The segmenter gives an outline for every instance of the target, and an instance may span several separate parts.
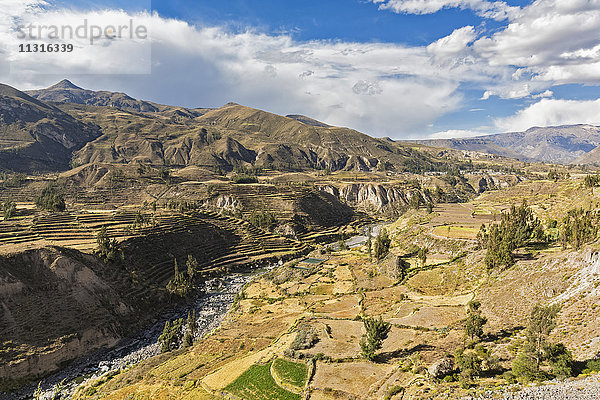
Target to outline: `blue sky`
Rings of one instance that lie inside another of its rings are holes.
[[[65,14],[63,20],[77,20],[93,13],[98,20],[131,17],[152,26],[151,57],[132,45],[106,41],[101,48],[79,48],[79,59],[72,57],[58,65],[22,73],[18,66],[28,60],[13,57],[11,73],[3,80],[22,88],[41,87],[65,76],[88,88],[124,91],[136,97],[169,104],[216,107],[231,101],[281,114],[300,113],[338,125],[350,126],[372,135],[399,138],[464,136],[525,129],[532,126],[578,123],[600,124],[600,102],[597,89],[600,84],[600,6],[599,0],[546,0],[528,1],[506,0],[380,0],[278,1],[270,0],[193,1],[189,0],[121,1],[62,0],[39,6],[41,1],[24,0],[36,10],[14,6],[11,12],[23,19]],[[147,70],[130,67],[150,62]]]

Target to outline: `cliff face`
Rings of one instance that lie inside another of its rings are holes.
[[[338,198],[344,202],[354,207],[381,212],[393,212],[406,207],[410,204],[412,198],[418,196],[421,202],[431,202],[432,200],[428,194],[422,191],[418,190],[389,186],[381,184],[370,184],[354,183],[343,186],[339,188],[331,185],[323,185],[318,188]]]
[[[105,267],[93,257],[74,251],[69,251],[57,248],[42,248],[0,258],[0,342],[4,351],[0,358],[0,377],[17,378],[27,376],[35,376],[58,369],[62,363],[101,347],[114,345],[120,337],[118,325],[121,319],[130,317],[135,309],[127,304],[107,280],[102,277]]]

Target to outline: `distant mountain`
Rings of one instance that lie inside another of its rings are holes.
[[[27,94],[36,99],[46,102],[66,102],[86,105],[105,106],[115,107],[134,112],[154,112],[159,111],[159,106],[149,102],[134,99],[123,93],[118,93],[106,91],[95,91],[83,89],[75,85],[70,81],[65,79],[54,85],[44,89],[26,91]]]
[[[99,128],[91,124],[83,123],[57,108],[31,97],[23,92],[9,86],[0,84],[0,169],[8,169],[26,172],[35,171],[39,172],[68,169],[72,153],[100,135]]]
[[[281,171],[326,170],[364,171],[387,170],[416,172],[448,170],[464,160],[462,152],[434,149],[423,146],[373,138],[352,129],[331,126],[302,115],[290,115],[286,117],[233,103],[215,109],[168,106],[135,99],[123,93],[87,90],[79,87],[66,79],[48,88],[24,92],[5,86],[6,95],[2,101],[8,105],[0,110],[0,138],[5,154],[27,154],[28,159],[0,159],[0,168],[26,171],[49,170],[64,170],[67,165],[102,164],[136,165],[140,163],[177,168],[192,166],[203,168],[207,171],[230,171],[237,167],[260,167]]]
[[[523,132],[506,133],[469,138],[420,140],[416,143],[432,146],[489,153],[526,161],[567,164],[572,163],[587,163],[586,155],[600,145],[600,127],[589,125],[570,125],[566,126],[546,127],[535,127]],[[600,156],[594,157],[600,162]]]

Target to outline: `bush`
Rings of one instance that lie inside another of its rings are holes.
[[[235,174],[231,177],[231,181],[236,184],[248,184],[259,183],[258,179],[255,175],[251,175],[243,173],[239,174]]]
[[[276,224],[277,220],[274,214],[268,211],[258,211],[254,210],[248,218],[248,221],[255,226],[260,228],[267,229],[271,227]]]
[[[394,396],[396,395],[404,392],[404,388],[403,387],[399,385],[395,385],[389,389],[384,398],[385,400],[389,400]]]
[[[460,371],[459,379],[463,387],[468,388],[473,384],[474,378],[480,375],[482,371],[482,365],[483,361],[474,350],[468,350],[458,349],[455,353],[455,361]]]
[[[59,189],[54,183],[50,183],[43,189],[40,195],[35,202],[37,207],[42,210],[60,212],[65,211],[66,206],[63,193]]]
[[[319,340],[318,336],[315,330],[312,326],[306,324],[302,324],[298,329],[296,336],[290,346],[290,350],[294,351],[298,350],[302,350],[312,348]]]

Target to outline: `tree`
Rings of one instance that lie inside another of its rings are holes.
[[[171,294],[181,297],[187,297],[190,292],[192,288],[192,283],[190,278],[183,273],[179,271],[178,261],[175,258],[174,263],[174,278],[169,281],[166,287],[167,291]]]
[[[465,333],[471,340],[480,339],[483,335],[483,327],[487,322],[487,318],[483,317],[480,310],[481,304],[479,301],[473,300],[467,304],[467,318],[465,322]]]
[[[588,173],[584,179],[584,185],[589,188],[600,186],[600,175],[589,175]]]
[[[36,200],[36,205],[39,209],[43,210],[59,212],[65,211],[66,206],[63,194],[54,183],[50,183],[43,189],[41,193]]]
[[[16,213],[16,203],[10,198],[8,198],[2,205],[3,216],[5,221],[11,219]]]
[[[466,388],[472,386],[474,378],[480,375],[482,371],[482,366],[483,360],[479,356],[475,350],[465,350],[460,348],[456,350],[454,357],[457,365],[460,371],[460,379],[462,386]]]
[[[417,256],[421,263],[422,267],[425,267],[427,258],[427,254],[429,253],[429,249],[425,247],[421,248],[419,248]]]
[[[190,280],[193,281],[196,273],[198,271],[199,267],[198,261],[191,255],[190,256],[189,254],[186,262],[187,274]]]
[[[417,210],[420,208],[421,202],[421,197],[420,193],[416,192],[413,192],[412,196],[409,201],[409,203],[410,207],[416,210]]]
[[[391,242],[391,241],[386,230],[382,229],[375,239],[374,248],[374,255],[377,260],[381,260],[388,254]]]
[[[521,247],[533,240],[545,240],[544,232],[540,222],[534,215],[532,211],[525,201],[518,207],[513,205],[509,212],[502,213],[500,223],[491,223],[488,232],[483,227],[478,236],[478,240],[480,244],[486,243],[487,247],[485,262],[486,266],[490,269],[494,269],[503,266],[507,268],[514,264],[514,258],[513,251]]]
[[[109,237],[108,232],[106,226],[103,226],[99,231],[96,236],[97,246],[96,251],[97,255],[101,258],[106,262],[115,262],[123,260],[123,254],[120,249],[118,241]]]
[[[182,327],[185,321],[181,318],[173,321],[166,321],[163,331],[159,337],[158,341],[161,345],[161,352],[167,352],[171,351],[176,350],[181,347],[182,335]]]
[[[380,315],[379,319],[368,317],[363,318],[363,322],[366,334],[362,336],[360,343],[362,354],[365,358],[372,361],[375,357],[375,352],[381,348],[384,340],[386,339],[391,328],[391,324],[388,322],[384,322]]]
[[[598,231],[598,214],[593,211],[586,211],[580,208],[569,210],[566,216],[562,219],[559,230],[559,238],[563,247],[565,250],[570,243],[574,249],[580,249],[585,243],[589,243],[596,239]]]
[[[535,305],[530,316],[529,323],[526,334],[537,365],[539,367],[544,358],[544,350],[547,345],[547,340],[551,332],[556,327],[556,317],[561,308],[557,305],[545,306]]]
[[[196,333],[196,312],[195,308],[192,312],[188,312],[187,323],[187,327],[186,332],[183,338],[183,347],[190,347],[193,345],[193,341]]]
[[[558,305],[545,306],[535,305],[530,316],[528,326],[526,331],[527,341],[522,347],[512,366],[513,374],[521,380],[525,381],[542,380],[547,377],[547,373],[541,368],[544,363],[548,362],[554,376],[561,378],[571,376],[573,359],[569,350],[561,343],[552,344],[548,342],[549,335],[556,325],[556,318],[560,309]]]
[[[397,257],[396,261],[397,275],[400,282],[404,281],[408,275],[408,274],[410,267],[410,263],[406,261],[402,258],[401,257]]]

